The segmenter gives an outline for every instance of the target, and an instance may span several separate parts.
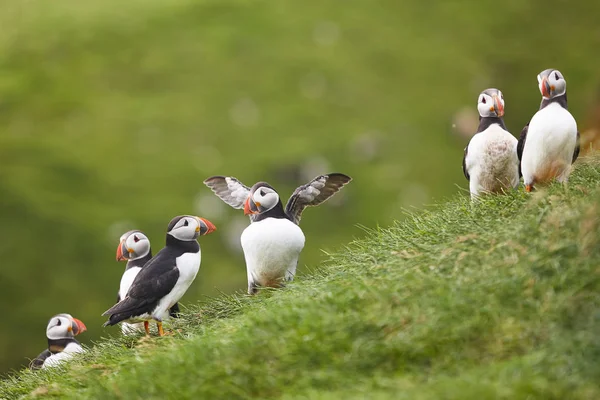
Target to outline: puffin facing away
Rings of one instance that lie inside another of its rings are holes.
[[[242,233],[241,242],[246,262],[249,294],[256,294],[258,286],[269,287],[281,287],[285,281],[292,280],[295,274],[299,256],[305,244],[305,237],[299,225],[303,210],[308,206],[317,206],[331,197],[345,185],[351,181],[351,177],[338,173],[317,176],[310,182],[297,188],[288,201],[284,210],[280,197],[273,187],[265,182],[258,182],[251,188],[246,186],[234,177],[214,176],[203,181],[214,193],[226,203],[236,209],[244,208],[244,214],[250,216],[251,223]]]
[[[126,267],[121,279],[117,300],[119,302],[124,299],[135,278],[144,266],[152,257],[150,242],[146,235],[138,230],[133,230],[125,233],[121,236],[119,245],[117,249],[116,256],[117,261],[127,261]],[[138,323],[132,324],[124,322],[121,325],[122,334],[127,335],[143,331],[149,334],[149,325],[147,320],[142,323]],[[169,311],[169,316],[175,317],[179,311],[177,302]]]
[[[65,361],[71,358],[77,353],[81,353],[85,351],[80,344],[74,337],[82,332],[86,331],[86,326],[79,320],[68,314],[59,314],[52,317],[47,325],[46,334],[48,341],[48,348],[38,355],[30,364],[30,368],[34,370],[56,366]]]
[[[197,238],[211,233],[217,229],[210,221],[199,217],[185,215],[173,218],[167,227],[166,246],[147,262],[134,279],[125,297],[102,315],[108,315],[109,319],[103,326],[114,325],[123,321],[130,323],[143,322],[153,319],[157,322],[159,336],[164,336],[162,324],[163,319],[169,314],[169,310],[180,300],[194,280],[199,269],[201,261],[201,253]]]
[[[463,172],[469,183],[472,200],[482,193],[499,193],[517,187],[519,183],[519,161],[517,155],[517,139],[507,131],[503,120],[504,110],[504,100],[501,90],[491,88],[483,91],[478,97],[478,109],[480,117],[480,122],[477,131],[465,149],[463,160]]]
[[[571,167],[577,158],[580,150],[580,137],[575,120],[567,109],[566,81],[560,71],[553,69],[548,69],[541,72],[537,77],[542,98],[540,109],[522,131],[520,137],[518,145],[518,154],[520,165],[527,193],[531,191],[536,183],[545,183],[555,179],[560,182],[567,182],[571,171]]]

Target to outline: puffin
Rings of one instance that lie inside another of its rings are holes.
[[[133,323],[144,322],[152,320],[156,321],[159,335],[164,336],[162,322],[169,314],[169,310],[178,302],[188,289],[194,280],[199,269],[201,261],[201,251],[197,240],[199,236],[207,235],[215,231],[216,227],[208,220],[200,217],[185,215],[173,218],[168,225],[167,230],[165,247],[146,263],[135,277],[124,298],[101,315],[110,317],[104,326],[114,325],[121,322]]]
[[[116,253],[116,257],[117,261],[127,261],[125,269],[121,279],[117,299],[118,303],[125,297],[135,278],[142,268],[152,257],[151,246],[148,237],[142,232],[138,230],[132,230],[122,234]],[[149,324],[147,320],[142,323],[131,324],[126,322],[121,323],[121,328],[123,335],[128,335],[143,331],[149,334]],[[177,302],[169,311],[169,317],[177,317],[179,310]]]
[[[471,196],[472,200],[484,193],[500,193],[517,187],[520,181],[519,168],[519,160],[517,154],[517,147],[518,141],[507,129],[503,119],[505,105],[502,91],[490,87],[479,94],[477,107],[480,116],[478,129],[465,149],[462,166],[464,175],[469,182]]]
[[[299,224],[303,210],[308,206],[317,206],[331,197],[352,180],[349,176],[339,173],[332,173],[318,176],[308,183],[299,187],[295,190],[284,208],[278,192],[269,184],[261,181],[249,188],[234,177],[216,176],[208,178],[204,182],[220,199],[234,208],[244,210],[244,214],[250,217],[250,224],[240,236],[247,269],[248,294],[253,295],[257,293],[259,287],[283,287],[285,281],[291,281],[295,274],[299,256],[305,244],[305,236]]]
[[[567,104],[566,81],[561,72],[555,69],[547,69],[538,74],[537,79],[542,98],[539,110],[521,132],[517,150],[526,191],[531,193],[536,183],[546,183],[555,179],[559,182],[567,183],[574,162],[578,157],[580,149],[580,136],[575,119],[568,110]]]
[[[47,325],[46,334],[48,341],[48,348],[41,353],[34,359],[30,362],[30,369],[35,370],[51,367],[54,367],[71,358],[77,353],[81,353],[85,351],[81,345],[74,337],[86,331],[86,327],[83,322],[73,317],[70,314],[62,313],[52,317]]]

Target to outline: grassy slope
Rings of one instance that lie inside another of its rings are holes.
[[[191,308],[175,327],[179,333],[172,337],[134,340],[108,339],[100,341],[85,360],[62,372],[21,373],[0,384],[0,396],[13,397],[30,394],[80,398],[120,397],[125,398],[273,398],[308,398],[481,399],[587,399],[600,398],[600,366],[597,361],[600,354],[600,242],[600,164],[596,161],[579,164],[568,188],[556,185],[529,196],[521,191],[504,196],[491,197],[473,206],[461,195],[431,211],[412,216],[390,228],[377,230],[332,256],[327,268],[292,283],[286,290],[266,292],[252,299],[241,295],[218,298],[201,308]]]
[[[572,2],[567,5],[562,0],[504,0],[502,4],[461,0],[432,4],[418,0],[339,1],[249,0],[0,0],[0,259],[8,260],[0,270],[0,305],[20,298],[2,313],[5,325],[21,327],[19,331],[0,330],[0,372],[17,365],[44,343],[40,333],[51,314],[67,311],[98,328],[103,321],[100,313],[112,304],[123,266],[114,261],[116,239],[130,228],[144,229],[157,251],[162,245],[167,220],[179,213],[197,213],[214,221],[219,233],[202,239],[204,267],[183,302],[196,302],[204,296],[244,289],[243,256],[228,245],[248,219],[220,203],[200,181],[213,174],[233,174],[248,184],[264,178],[286,194],[306,179],[293,174],[315,159],[329,163],[314,172],[343,171],[356,180],[333,201],[307,212],[302,224],[310,238],[299,266],[320,264],[320,248],[332,248],[360,233],[353,225],[389,224],[407,205],[417,206],[453,192],[455,183],[466,184],[459,167],[465,142],[450,134],[454,114],[464,106],[473,111],[477,92],[488,86],[501,87],[507,100],[507,125],[517,135],[540,103],[534,74],[549,66],[557,66],[568,76],[570,109],[581,122],[587,101],[596,92],[600,59],[598,48],[600,2]],[[231,115],[250,100],[259,108],[258,120],[239,125]],[[363,138],[377,143],[374,159],[359,156]],[[97,340],[104,330],[91,329],[84,341]]]

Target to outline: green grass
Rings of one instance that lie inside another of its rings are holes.
[[[389,228],[378,228],[331,256],[326,266],[297,280],[284,289],[264,291],[252,298],[241,294],[218,297],[201,306],[189,306],[183,317],[170,326],[177,334],[162,338],[111,338],[98,341],[87,356],[63,370],[17,373],[0,383],[0,397],[120,398],[333,399],[600,399],[600,237],[600,162],[579,162],[568,187],[553,185],[528,196],[522,190],[502,196],[492,196],[472,205],[464,193],[423,213],[413,214]]]
[[[332,249],[364,233],[355,226],[389,225],[407,207],[418,206],[454,193],[456,183],[466,187],[460,166],[467,137],[458,137],[451,124],[464,108],[474,113],[478,92],[487,87],[500,87],[506,99],[506,124],[516,136],[538,108],[540,96],[535,75],[544,68],[559,67],[568,81],[570,109],[584,132],[587,107],[596,96],[600,75],[598,1],[530,0],[425,2],[421,0],[313,0],[0,0],[0,259],[6,260],[0,270],[0,304],[11,304],[2,311],[3,324],[21,328],[0,330],[0,373],[19,366],[44,343],[43,331],[50,316],[67,311],[94,327],[102,325],[101,313],[113,304],[123,265],[113,260],[118,239],[125,230],[142,228],[152,241],[155,252],[163,246],[167,221],[178,214],[198,214],[214,222],[219,232],[202,239],[204,266],[182,302],[195,303],[209,296],[240,291],[247,285],[238,239],[247,218],[218,200],[201,182],[211,175],[233,175],[249,184],[265,179],[285,195],[318,174],[336,171],[351,175],[355,181],[325,205],[307,211],[301,221],[308,238],[298,269],[302,275],[308,266],[318,267],[324,259],[320,249]],[[92,328],[82,340],[89,344],[106,332]]]

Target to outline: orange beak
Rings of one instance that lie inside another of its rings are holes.
[[[504,114],[504,107],[502,103],[500,98],[496,95],[493,96],[494,108],[498,117],[502,117]]]
[[[245,202],[244,205],[244,215],[249,215],[256,214],[250,208],[250,197],[248,197]]]
[[[198,217],[198,219],[202,221],[208,228],[208,230],[203,234],[205,235],[209,234],[213,232],[217,229],[215,225],[211,222],[208,220],[204,218]]]
[[[73,331],[73,334],[76,335],[80,334],[86,331],[87,329],[84,323],[78,319],[74,318],[73,319],[72,324],[69,328],[69,330]]]
[[[550,98],[551,94],[550,95],[551,88],[549,83],[547,77],[543,77],[541,82],[540,84],[543,97]]]
[[[122,240],[119,244],[119,245],[116,252],[116,260],[118,261],[122,261],[127,259],[123,256],[122,246],[123,248],[123,242]]]

